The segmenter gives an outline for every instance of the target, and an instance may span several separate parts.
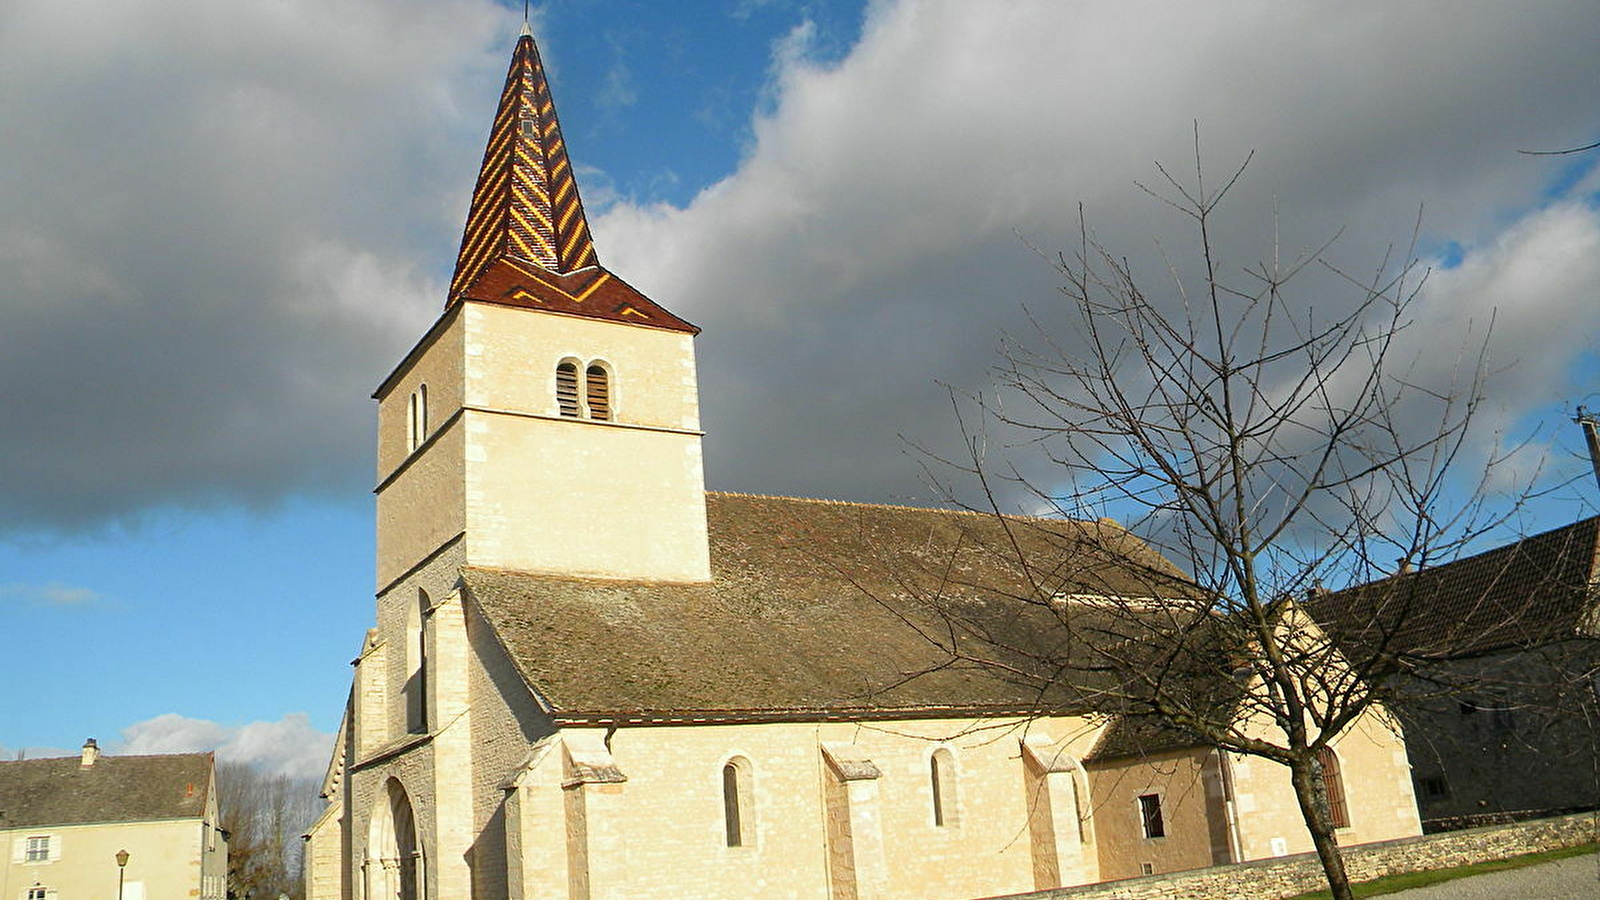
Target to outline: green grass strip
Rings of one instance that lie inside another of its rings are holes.
[[[1515,856],[1500,860],[1488,861],[1451,868],[1391,875],[1352,885],[1354,895],[1360,899],[1497,871],[1512,870],[1562,859],[1600,852],[1600,843],[1588,843],[1570,847]],[[1287,900],[1331,900],[1331,893],[1325,889],[1295,896]]]

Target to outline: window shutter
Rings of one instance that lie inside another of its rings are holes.
[[[558,366],[556,376],[556,397],[560,416],[568,417],[579,417],[578,389],[578,373],[576,363],[564,362]]]
[[[590,417],[599,420],[611,420],[609,393],[608,373],[603,366],[592,365],[587,368],[587,399]]]
[[[1335,828],[1345,828],[1350,826],[1348,808],[1343,785],[1341,767],[1337,757],[1331,748],[1325,747],[1317,752],[1317,759],[1321,763],[1323,784],[1328,804],[1331,823]]]
[[[27,836],[16,837],[14,841],[12,862],[20,864],[26,861],[26,856]]]
[[[52,862],[60,859],[62,854],[62,837],[59,835],[51,835],[49,838],[49,858]]]
[[[142,881],[131,881],[125,883],[122,892],[122,900],[144,900],[145,896],[144,885]]]

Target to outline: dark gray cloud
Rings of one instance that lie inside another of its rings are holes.
[[[500,62],[487,46],[507,30],[503,14],[479,2],[64,3],[19,0],[0,8],[0,109],[8,137],[0,145],[0,356],[0,415],[8,424],[0,448],[0,531],[83,527],[162,505],[273,501],[294,492],[354,488],[370,478],[370,389],[427,323],[442,295],[436,274],[447,259],[472,174],[439,164],[484,123],[466,118],[455,90],[464,83],[493,83]]]
[[[1336,255],[1363,267],[1408,235],[1418,204],[1427,203],[1427,237],[1461,242],[1467,257],[1428,300],[1443,321],[1499,308],[1502,360],[1540,354],[1503,388],[1510,408],[1555,399],[1573,356],[1594,343],[1600,308],[1581,297],[1600,224],[1588,205],[1532,210],[1558,166],[1514,151],[1589,140],[1600,108],[1600,19],[1563,4],[1366,6],[972,3],[925,1],[873,3],[861,44],[835,65],[807,64],[804,29],[780,45],[770,105],[737,172],[682,209],[617,204],[595,220],[603,258],[622,275],[707,330],[699,342],[710,484],[744,490],[891,500],[925,493],[898,435],[947,448],[955,428],[939,381],[980,388],[1000,329],[1023,329],[1023,302],[1050,319],[1055,278],[1017,235],[1050,250],[1070,244],[1080,200],[1107,244],[1148,255],[1157,236],[1177,256],[1193,243],[1133,182],[1153,178],[1152,159],[1185,166],[1196,118],[1216,171],[1258,151],[1223,240],[1241,264],[1269,254],[1273,200],[1283,212],[1282,244],[1295,251],[1346,227]],[[273,501],[296,492],[356,489],[370,479],[372,413],[367,393],[435,314],[472,175],[458,160],[482,139],[483,91],[502,71],[506,12],[473,0],[251,4],[15,1],[0,7],[0,172],[0,418],[0,530],[83,527],[158,506]]]

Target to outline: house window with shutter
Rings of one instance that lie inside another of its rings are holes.
[[[609,375],[605,367],[595,362],[588,366],[586,373],[586,399],[590,418],[607,421],[611,420],[611,407]]]
[[[1331,823],[1336,828],[1346,828],[1350,826],[1348,808],[1342,781],[1342,774],[1339,760],[1331,748],[1325,747],[1317,752],[1317,758],[1321,766],[1322,781],[1327,799]]]
[[[564,417],[578,417],[580,413],[578,390],[578,364],[571,360],[559,363],[556,372],[556,397],[560,415]]]
[[[1161,798],[1159,794],[1146,794],[1138,797],[1139,810],[1143,837],[1150,839],[1165,837],[1164,822],[1161,805]]]
[[[26,839],[25,854],[25,862],[45,862],[50,860],[50,836],[31,836]]]

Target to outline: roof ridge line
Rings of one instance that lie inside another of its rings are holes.
[[[1600,514],[1578,519],[1563,525],[1528,534],[1519,535],[1509,542],[1464,556],[1405,572],[1397,572],[1374,579],[1366,584],[1373,584],[1397,577],[1418,575],[1473,561],[1499,553],[1509,553],[1535,540],[1551,536],[1563,531],[1575,531],[1581,527],[1600,523]],[[1596,538],[1593,542],[1597,556],[1600,556],[1600,528],[1596,528]]]
[[[1089,525],[1094,524],[1113,524],[1121,530],[1126,530],[1112,519],[1106,518],[1095,520],[1026,515],[1018,513],[1000,513],[970,509],[954,509],[934,507],[921,507],[904,504],[882,503],[824,498],[731,491],[707,490],[705,494],[752,499],[779,500],[828,505],[864,507],[934,513],[949,515],[966,515],[990,518],[997,516],[1009,519]]]

